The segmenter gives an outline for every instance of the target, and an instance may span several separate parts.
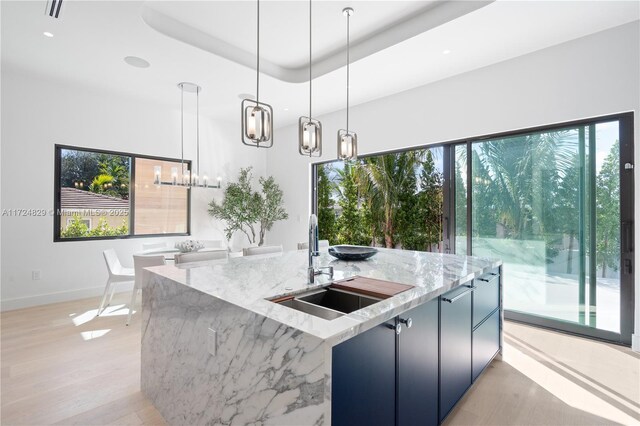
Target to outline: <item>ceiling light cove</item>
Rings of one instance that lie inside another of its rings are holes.
[[[139,57],[133,56],[127,56],[124,58],[124,62],[134,67],[139,68],[146,68],[150,67],[150,63],[144,59]]]
[[[162,34],[251,69],[255,69],[255,51],[247,32],[237,28],[247,28],[247,20],[251,21],[256,16],[249,2],[189,2],[189,7],[184,7],[184,2],[165,1],[143,2],[141,13],[143,21],[152,28]],[[495,0],[459,1],[424,0],[420,1],[367,1],[360,28],[353,35],[351,46],[352,62],[356,62],[491,4]],[[308,71],[307,38],[294,36],[304,32],[308,10],[303,2],[270,1],[265,3],[265,48],[261,53],[260,71],[279,80],[292,83],[308,82]],[[345,50],[341,45],[341,22],[336,17],[337,5],[332,1],[318,1],[314,9],[314,28],[318,28],[314,46],[313,79],[344,67]]]

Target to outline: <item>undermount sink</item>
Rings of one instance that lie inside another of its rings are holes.
[[[330,287],[325,287],[320,289],[317,289],[284,299],[276,299],[271,301],[305,313],[329,320],[335,319],[349,313],[353,312],[381,301],[381,299]]]

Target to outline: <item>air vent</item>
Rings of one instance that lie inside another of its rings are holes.
[[[63,0],[48,0],[46,6],[45,13],[54,18],[59,18],[61,7]]]

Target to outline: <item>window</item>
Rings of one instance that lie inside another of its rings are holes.
[[[165,182],[171,182],[171,169],[179,170],[180,163],[173,161],[161,161],[145,158],[135,158],[135,188],[136,196],[134,200],[134,227],[136,235],[147,235],[175,233],[182,234],[187,233],[188,225],[186,218],[188,217],[188,198],[187,191],[184,187],[167,185],[154,185],[156,167],[160,166],[160,181]]]
[[[363,157],[351,162],[336,161],[317,165],[315,171],[317,178],[317,212],[319,224],[319,238],[328,240],[332,244],[370,245],[382,247],[437,252],[446,251],[443,239],[443,147],[430,147],[380,155]]]
[[[132,154],[93,150],[57,145],[55,149],[55,167],[56,171],[55,200],[54,241],[70,241],[90,239],[127,238],[138,236],[167,235],[188,235],[190,231],[189,203],[191,190],[182,186],[162,185],[157,184],[157,172],[161,173],[159,182],[170,183],[180,169],[188,173],[191,162],[143,156]]]

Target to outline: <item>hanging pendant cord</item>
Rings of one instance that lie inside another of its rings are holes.
[[[257,0],[257,56],[257,61],[256,70],[257,72],[256,81],[257,86],[256,91],[256,103],[259,104],[259,85],[260,63],[260,0]]]
[[[313,119],[312,118],[312,0],[310,0],[309,3],[309,120]]]
[[[180,171],[182,178],[184,184],[184,85],[182,84],[180,85],[181,91],[181,119],[180,123],[181,135],[181,171]]]
[[[200,147],[199,143],[200,139],[199,134],[199,95],[200,87],[196,86],[196,127],[197,157],[197,175],[200,179]]]
[[[350,15],[351,14],[347,13],[347,85],[346,96],[347,104],[346,119],[347,117],[346,127],[347,135],[349,132],[349,84],[350,76],[349,63],[350,59],[349,52],[350,37],[349,36],[350,30],[349,26],[350,22]]]

